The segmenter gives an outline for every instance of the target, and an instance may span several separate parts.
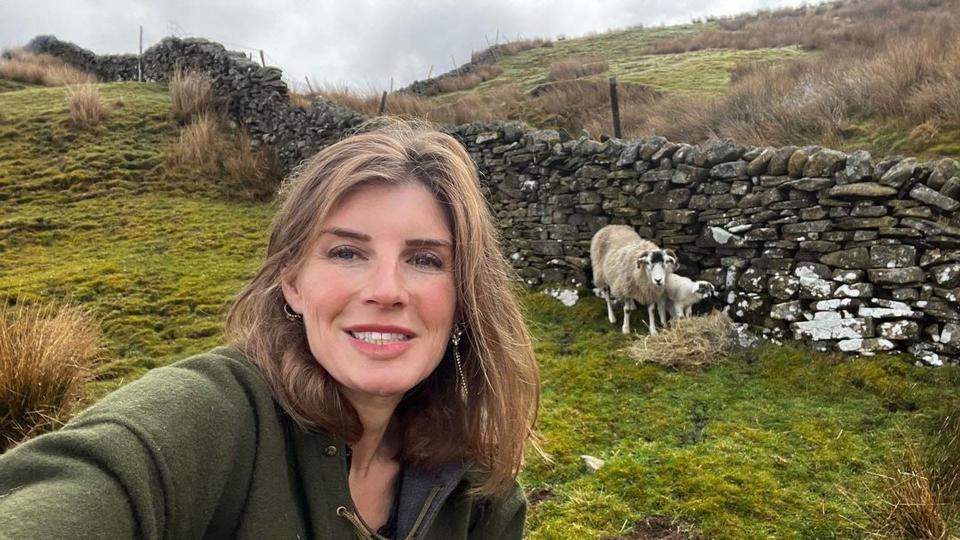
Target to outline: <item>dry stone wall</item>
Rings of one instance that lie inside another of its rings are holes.
[[[821,147],[744,147],[731,140],[717,140],[698,145],[675,143],[659,137],[636,140],[563,140],[557,131],[531,129],[517,122],[469,124],[445,128],[469,150],[480,169],[484,191],[498,220],[507,257],[528,285],[555,283],[589,286],[589,241],[595,231],[608,223],[632,224],[641,235],[679,252],[682,274],[712,282],[722,294],[718,302],[737,321],[750,324],[771,338],[804,340],[817,349],[870,353],[885,351],[909,352],[926,364],[958,363],[960,352],[960,163],[952,159],[924,162],[900,155],[875,160],[864,150],[848,154]],[[149,80],[163,80],[178,66],[204,70],[213,77],[218,92],[230,100],[230,112],[258,143],[273,145],[284,164],[292,166],[365,120],[362,115],[319,100],[307,111],[290,106],[279,70],[262,67],[212,42],[169,38],[144,53],[145,72]],[[54,54],[105,79],[136,79],[136,57],[96,55],[48,37],[32,41],[34,50]]]
[[[210,75],[217,95],[226,99],[230,117],[247,131],[255,145],[268,145],[274,149],[280,163],[291,168],[323,147],[341,138],[345,132],[366,120],[365,116],[322,99],[306,110],[291,105],[286,84],[281,79],[281,70],[251,61],[242,53],[227,51],[222,45],[202,39],[167,38],[144,52],[142,60],[142,78],[146,81],[166,81],[178,69],[201,71]],[[37,36],[26,47],[34,52],[54,55],[82,70],[95,74],[103,81],[137,81],[139,76],[137,55],[97,55],[90,51],[51,36]]]

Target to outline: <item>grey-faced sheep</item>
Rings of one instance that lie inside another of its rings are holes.
[[[671,318],[682,318],[692,316],[692,306],[705,299],[712,297],[715,293],[715,287],[707,281],[696,281],[678,274],[672,273],[667,276],[664,294],[660,301],[664,307],[657,308],[661,314],[668,313]],[[666,324],[667,320],[663,318],[662,322]]]
[[[650,334],[656,334],[655,309],[663,309],[658,302],[663,295],[667,277],[677,266],[677,257],[671,249],[662,250],[651,241],[645,240],[628,225],[609,225],[600,229],[592,238],[590,252],[595,286],[600,290],[607,303],[608,317],[611,323],[617,322],[612,307],[612,298],[624,301],[624,317],[622,329],[623,334],[630,334],[630,312],[636,308],[636,304],[648,306]],[[661,321],[666,317],[665,312],[660,312]]]

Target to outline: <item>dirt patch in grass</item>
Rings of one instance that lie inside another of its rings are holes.
[[[691,527],[680,524],[673,523],[668,518],[661,516],[652,516],[636,522],[631,532],[622,536],[605,536],[600,540],[698,540],[703,538],[691,530]]]

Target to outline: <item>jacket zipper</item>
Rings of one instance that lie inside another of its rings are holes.
[[[383,537],[371,531],[358,515],[344,506],[339,506],[336,511],[338,515],[346,519],[351,523],[362,540],[381,540]],[[442,488],[442,486],[433,486],[425,501],[423,506],[417,517],[411,530],[404,540],[415,540],[417,532],[423,523],[425,517],[430,508],[433,501]]]

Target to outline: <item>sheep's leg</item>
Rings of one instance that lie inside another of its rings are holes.
[[[611,293],[609,289],[602,289],[602,294],[605,299],[608,313],[608,319],[611,324],[616,324],[616,319],[615,314],[612,306]]]
[[[632,299],[624,299],[624,318],[622,328],[622,334],[631,334],[630,319],[630,313],[634,308],[634,304]]]
[[[665,327],[667,326],[668,322],[666,299],[660,299],[656,304],[657,311],[659,314],[662,326]]]
[[[648,307],[649,322],[649,326],[650,334],[653,335],[657,334],[657,330],[655,322],[655,315],[656,305],[651,303]]]

